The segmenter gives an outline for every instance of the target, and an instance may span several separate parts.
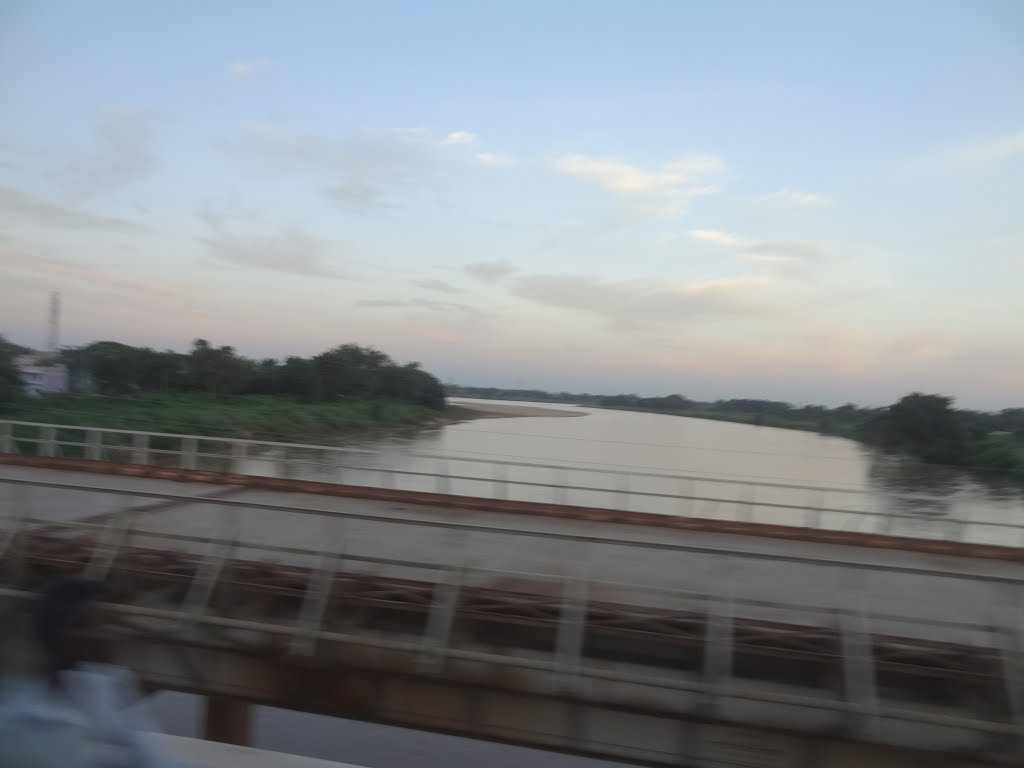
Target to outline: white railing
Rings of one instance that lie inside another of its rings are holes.
[[[925,516],[885,508],[887,496],[868,489],[703,476],[637,469],[490,459],[398,449],[394,451],[39,423],[0,419],[0,453],[38,455],[271,476],[394,489],[727,520],[1016,546],[1024,546],[1024,509],[1006,520],[943,516]]]
[[[87,548],[84,575],[104,580],[118,569],[119,552],[131,548],[193,554],[197,563],[173,616],[214,627],[266,631],[289,638],[297,654],[315,641],[343,637],[325,625],[322,606],[341,572],[408,577],[411,571],[435,584],[422,637],[397,639],[345,634],[345,642],[414,652],[426,669],[450,661],[484,662],[574,679],[597,680],[773,705],[783,703],[850,713],[853,724],[866,712],[872,721],[895,719],[933,726],[965,728],[1008,738],[1020,733],[1019,683],[1022,570],[1013,564],[951,572],[945,563],[878,562],[852,554],[752,551],[728,542],[715,544],[646,537],[642,531],[612,538],[605,530],[534,530],[491,523],[301,505],[301,498],[290,503],[145,491],[137,484],[130,488],[0,477],[0,499],[10,499],[9,542],[22,534],[68,532],[67,539]],[[744,692],[727,664],[716,670],[717,661],[732,657],[736,637],[730,628],[740,619],[837,628],[840,637],[839,662],[848,682],[874,680],[877,674],[869,637],[916,638],[923,642],[965,642],[985,652],[999,651],[996,680],[1014,695],[1008,707],[1013,720],[960,719],[928,709],[895,708],[874,686],[845,685],[841,699],[828,690],[781,699],[777,691]],[[634,669],[610,668],[588,658],[579,639],[590,603],[616,594],[628,597],[627,606],[703,611],[711,628],[720,618],[729,631],[706,630],[702,642],[724,649],[724,655],[704,650],[700,679],[690,681]],[[462,647],[451,632],[453,606],[463,588],[510,583],[551,584],[539,593],[559,602],[556,648],[539,658],[496,648],[485,651]],[[212,591],[230,558],[244,558],[256,563],[289,564],[317,570],[307,581],[298,620],[236,619],[209,610]],[[807,604],[767,578],[776,564],[794,572],[791,583],[827,584],[824,601]],[[183,534],[174,515],[198,509],[207,511],[204,535]],[[5,575],[24,573],[25,547],[0,548]],[[413,542],[416,560],[386,555],[377,546],[402,540]],[[732,580],[708,579],[709,592],[696,591],[697,572],[717,573],[715,563],[726,564]],[[168,614],[168,610],[133,604],[124,607],[129,617]],[[304,542],[279,543],[284,518],[290,529],[308,532]],[[762,586],[786,595],[784,602],[756,597]],[[552,559],[539,568],[528,565],[534,553],[546,551]],[[0,592],[0,597],[32,597],[14,586]],[[170,517],[148,515],[156,502]],[[67,519],[60,505],[77,511],[79,519]],[[87,511],[103,507],[102,521]]]

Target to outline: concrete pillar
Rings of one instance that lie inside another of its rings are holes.
[[[222,695],[210,694],[205,700],[204,738],[207,740],[245,746],[249,743],[250,717],[250,704],[246,701]]]

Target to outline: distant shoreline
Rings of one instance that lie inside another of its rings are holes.
[[[517,405],[501,403],[466,403],[460,402],[448,404],[445,413],[446,422],[451,424],[480,419],[514,418],[523,417],[580,417],[588,415],[585,411],[540,407],[533,405]]]

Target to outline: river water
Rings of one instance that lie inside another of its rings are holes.
[[[476,495],[607,506],[653,512],[880,531],[901,535],[939,537],[1020,546],[1024,507],[1019,486],[982,479],[963,472],[877,454],[854,441],[804,432],[653,414],[534,403],[508,404],[582,413],[578,417],[536,416],[476,419],[408,435],[363,441],[328,459],[314,450],[251,455],[233,463],[236,471]],[[450,765],[534,766],[549,768],[599,768],[612,763],[260,707],[256,708],[254,740],[258,746],[382,768],[437,768]],[[176,734],[197,735],[200,701],[185,694],[163,693],[154,702],[163,726]],[[486,409],[490,401],[457,401]],[[566,485],[600,490],[566,490]]]
[[[248,474],[289,475],[321,480],[648,512],[949,539],[1016,546],[1023,545],[1024,503],[1020,485],[882,454],[851,440],[808,432],[656,414],[537,403],[499,403],[581,416],[526,416],[476,419],[408,435],[361,442],[342,458],[280,454],[249,456],[234,468]],[[454,400],[458,404],[487,409],[494,401]]]

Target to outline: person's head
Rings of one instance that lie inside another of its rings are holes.
[[[35,628],[36,640],[47,656],[53,668],[59,670],[68,669],[83,661],[103,661],[107,655],[106,643],[99,633],[102,626],[102,615],[98,601],[103,591],[101,583],[78,578],[71,578],[56,583],[43,592],[38,601],[35,618]]]

